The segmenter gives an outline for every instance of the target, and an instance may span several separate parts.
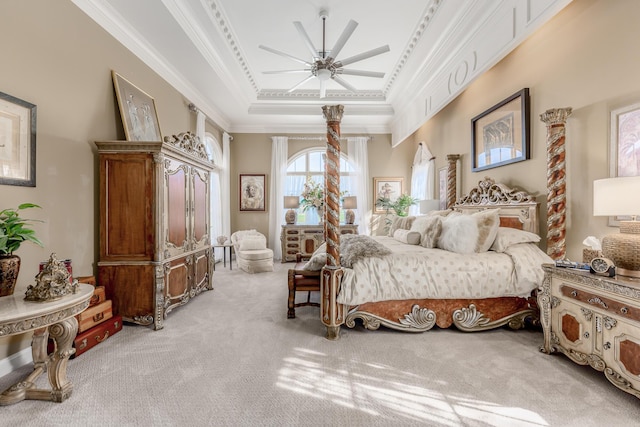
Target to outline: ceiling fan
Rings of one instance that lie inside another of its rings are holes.
[[[313,59],[309,61],[299,58],[278,50],[261,45],[258,47],[264,50],[287,58],[303,64],[308,68],[293,70],[267,71],[262,73],[267,74],[310,73],[306,78],[286,92],[290,93],[313,78],[317,78],[320,83],[320,98],[324,98],[326,94],[326,82],[331,79],[353,93],[357,90],[343,79],[339,75],[350,75],[380,78],[384,78],[384,73],[369,71],[343,69],[344,66],[390,51],[389,45],[385,45],[341,60],[337,60],[338,55],[358,25],[356,21],[350,20],[332,49],[326,51],[325,42],[325,26],[328,15],[327,11],[323,9],[318,13],[323,22],[322,50],[316,49],[302,25],[299,21],[292,22],[310,51]]]

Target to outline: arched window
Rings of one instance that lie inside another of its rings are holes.
[[[303,190],[304,184],[308,179],[322,186],[324,183],[324,157],[327,150],[315,147],[308,149],[298,153],[288,161],[284,195],[301,196]],[[349,162],[347,156],[341,153],[340,166],[340,191],[345,194],[354,194],[355,171],[353,167]],[[318,224],[320,218],[314,209],[303,210],[301,206],[298,210],[297,219],[297,224]],[[344,214],[341,210],[340,219],[344,223]]]

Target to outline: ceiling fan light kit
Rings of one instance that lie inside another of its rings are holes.
[[[350,20],[331,50],[326,49],[325,25],[328,14],[327,9],[320,9],[319,16],[323,22],[322,49],[317,49],[298,20],[293,23],[312,56],[312,61],[305,60],[275,49],[260,45],[259,48],[303,64],[310,68],[296,70],[264,71],[263,74],[283,74],[305,72],[310,74],[303,80],[287,91],[289,94],[315,77],[320,83],[320,98],[324,98],[326,94],[326,82],[332,80],[351,92],[357,92],[355,88],[339,76],[339,74],[378,78],[384,78],[384,73],[380,72],[357,70],[348,70],[342,67],[390,51],[388,44],[350,57],[342,60],[336,60],[340,52],[358,25],[356,21]]]

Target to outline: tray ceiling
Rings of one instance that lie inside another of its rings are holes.
[[[391,133],[393,144],[398,144],[453,99],[479,75],[495,64],[572,0],[403,0],[399,3],[386,0],[160,0],[72,0],[75,4],[178,90],[223,129],[231,133],[325,133],[325,124],[321,109],[323,105],[344,104],[345,112],[341,127],[343,133]],[[264,71],[299,69],[302,64],[259,48],[263,45],[309,61],[312,55],[292,22],[299,21],[316,47],[322,49],[322,20],[319,15],[322,8],[328,12],[326,23],[326,49],[330,50],[351,19],[359,23],[337,58],[345,58],[388,44],[389,52],[352,64],[345,68],[386,73],[382,79],[347,75],[340,76],[358,90],[352,93],[331,80],[327,82],[326,98],[320,98],[319,84],[315,77],[289,94],[290,89],[303,80],[306,74],[265,74]]]

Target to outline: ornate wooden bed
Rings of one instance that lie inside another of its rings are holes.
[[[369,302],[346,308],[345,326],[354,328],[360,319],[365,328],[373,330],[378,329],[381,325],[393,329],[410,332],[422,332],[435,327],[447,328],[453,325],[463,331],[480,331],[500,327],[504,325],[517,329],[524,327],[526,320],[537,325],[539,316],[535,295],[527,297],[505,297],[474,299],[418,299]],[[538,234],[538,205],[533,196],[523,191],[513,190],[503,184],[495,183],[491,178],[486,178],[466,196],[453,205],[453,210],[467,214],[483,210],[499,208],[500,226],[514,228]]]

